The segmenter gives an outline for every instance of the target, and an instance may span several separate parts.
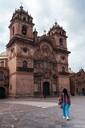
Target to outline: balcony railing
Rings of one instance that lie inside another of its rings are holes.
[[[26,72],[33,72],[33,68],[29,68],[17,67],[17,71]]]

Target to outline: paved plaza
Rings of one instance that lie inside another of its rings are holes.
[[[71,108],[71,120],[67,121],[64,119],[62,119],[62,115],[61,110],[58,106],[57,102],[58,102],[57,98],[50,98],[42,99],[44,98],[39,98],[17,99],[1,99],[0,102],[0,128],[85,128],[85,97],[81,96],[83,97],[72,97],[71,99],[72,103]]]

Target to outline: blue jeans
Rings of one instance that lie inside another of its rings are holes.
[[[69,117],[69,111],[70,105],[65,103],[62,104],[63,116],[66,117],[64,118]]]

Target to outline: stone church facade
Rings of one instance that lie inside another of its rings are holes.
[[[7,96],[16,97],[35,96],[41,96],[39,97],[48,96],[53,96],[58,95],[61,90],[65,87],[66,88],[70,91],[70,85],[68,67],[68,56],[70,52],[68,51],[67,46],[67,38],[65,30],[56,23],[53,26],[48,32],[41,36],[38,36],[38,32],[36,30],[32,30],[34,25],[32,16],[28,14],[29,13],[25,11],[22,6],[19,9],[14,12],[9,26],[10,34],[10,38],[8,44],[7,43],[6,48],[7,66],[3,68],[7,68],[9,74],[7,78],[9,78],[9,81],[7,87],[7,94],[5,89],[4,90],[7,95]],[[2,85],[0,80],[0,90]],[[0,63],[2,62],[0,58]],[[2,58],[3,60],[3,55]],[[3,87],[4,89],[4,84]]]

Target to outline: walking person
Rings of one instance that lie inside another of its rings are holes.
[[[70,95],[69,96],[68,92],[66,88],[64,88],[60,96],[59,97],[59,103],[58,103],[60,106],[62,110],[63,114],[63,118],[67,120],[69,120],[70,119],[69,110],[71,104]]]

